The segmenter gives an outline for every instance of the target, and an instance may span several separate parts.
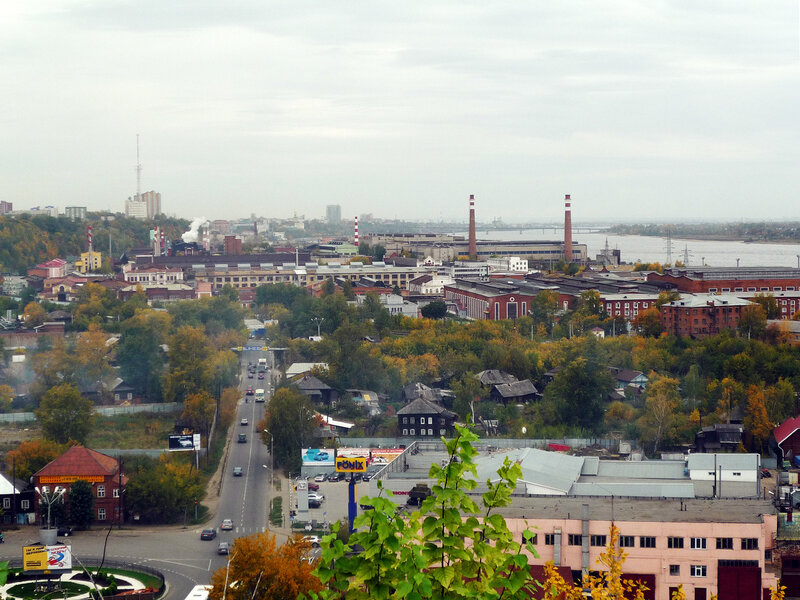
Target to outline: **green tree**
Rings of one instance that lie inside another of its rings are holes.
[[[202,391],[188,395],[184,401],[184,408],[181,418],[188,423],[198,432],[204,435],[208,441],[209,432],[216,412],[216,404],[214,398],[206,392]]]
[[[790,381],[781,377],[775,384],[767,387],[764,391],[766,408],[770,422],[778,424],[782,422],[793,414],[795,401],[795,392],[794,387]]]
[[[671,434],[671,429],[674,423],[675,414],[680,404],[679,381],[674,378],[661,376],[651,373],[651,379],[647,387],[644,412],[638,423],[641,434],[641,438],[644,443],[652,444],[654,454],[657,454],[662,441]]]
[[[780,318],[780,308],[774,295],[770,294],[758,293],[751,300],[763,308],[767,319],[776,319]]]
[[[162,346],[165,342],[171,323],[171,317],[165,312],[145,309],[124,323],[116,355],[122,377],[148,400],[157,401],[161,399],[162,382],[166,361],[166,356]]]
[[[422,317],[433,319],[443,319],[447,314],[447,307],[444,301],[438,300],[429,303],[422,307],[421,311]]]
[[[164,382],[164,395],[167,400],[180,402],[190,394],[209,390],[211,379],[208,362],[213,352],[213,347],[201,328],[183,325],[168,340],[168,351],[169,369]]]
[[[666,290],[659,293],[658,297],[655,304],[656,308],[660,310],[661,306],[676,301],[680,299],[680,293],[676,290]]]
[[[83,397],[75,386],[70,384],[62,384],[51,389],[44,394],[39,408],[35,411],[35,415],[41,426],[44,437],[61,444],[73,441],[83,444],[93,424],[95,413],[93,405],[91,401]]]
[[[293,472],[299,472],[301,464],[301,449],[313,446],[316,442],[314,435],[317,428],[317,421],[313,407],[306,396],[295,390],[288,388],[279,388],[269,402],[264,420],[259,425],[263,440],[268,445],[272,439],[271,446],[274,450],[274,457],[276,466],[283,467]],[[264,432],[265,428],[269,433]]]
[[[94,512],[94,502],[92,485],[87,481],[82,479],[78,479],[70,485],[68,497],[68,510],[70,521],[80,529],[88,528],[92,523]]]
[[[192,468],[191,462],[171,456],[163,456],[158,460],[145,457],[126,457],[126,474],[131,478],[126,488],[125,504],[127,513],[136,516],[141,523],[174,523],[181,519],[185,521],[194,502],[202,500],[205,492],[200,472]]]
[[[738,324],[738,332],[749,339],[753,338],[758,339],[763,338],[766,332],[766,313],[763,307],[759,305],[750,305],[742,308]]]
[[[567,363],[545,390],[544,400],[553,404],[560,423],[584,428],[591,431],[598,431],[603,425],[603,408],[605,399],[613,388],[614,382],[606,367],[595,357],[581,357]]]

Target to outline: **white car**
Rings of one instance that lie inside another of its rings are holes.
[[[224,519],[220,527],[221,530],[232,530],[233,528],[233,523],[231,519]]]
[[[307,535],[302,538],[303,542],[308,542],[314,548],[320,547],[321,541],[321,537],[311,535]]]
[[[324,495],[317,492],[309,492],[308,495],[308,499],[311,500],[315,500],[319,502],[325,501],[324,500]]]
[[[242,418],[240,422],[240,425],[245,426],[249,424],[249,422],[247,418]]]
[[[315,482],[324,482],[326,479],[326,475],[323,473],[316,475],[314,479]]]

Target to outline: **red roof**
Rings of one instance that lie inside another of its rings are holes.
[[[774,430],[773,434],[778,444],[781,444],[800,428],[800,417],[796,417],[792,418],[788,418]]]
[[[49,463],[34,475],[35,477],[48,476],[101,476],[117,474],[118,468],[118,463],[116,459],[85,447],[76,445],[70,448],[63,454]]]
[[[67,262],[62,259],[56,258],[45,262],[40,264],[35,268],[56,268],[63,267]]]

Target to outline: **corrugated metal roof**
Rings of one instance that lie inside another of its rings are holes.
[[[668,498],[694,498],[695,494],[693,483],[687,482],[640,481],[636,482],[576,482],[572,487],[570,494],[577,496],[601,496],[608,497],[612,494],[616,497]]]
[[[530,448],[512,450],[506,453],[496,453],[485,457],[481,456],[478,460],[478,480],[483,482],[487,479],[496,480],[498,468],[502,465],[506,455],[512,461],[520,464],[522,471],[520,482],[525,484],[529,483],[538,486],[547,488],[564,493],[568,493],[573,484],[578,480],[584,463],[584,458]]]
[[[713,471],[716,468],[726,470],[755,470],[759,468],[760,462],[760,458],[758,454],[711,454],[697,453],[689,455],[687,462],[687,466],[689,470]]]
[[[684,472],[685,466],[684,461],[665,461],[661,460],[647,461],[606,461],[600,461],[597,475],[604,477],[617,477],[631,479],[684,479],[686,476]]]

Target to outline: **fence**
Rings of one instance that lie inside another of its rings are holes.
[[[475,443],[476,448],[485,448],[489,446],[500,449],[513,448],[547,448],[549,444],[567,445],[574,449],[592,446],[599,446],[614,452],[618,451],[621,440],[610,438],[565,438],[559,439],[497,438],[482,438]],[[407,447],[416,442],[421,450],[431,451],[444,450],[444,444],[438,439],[396,438],[351,438],[347,437],[339,439],[340,445],[350,447],[395,448],[403,445]]]
[[[169,413],[181,410],[182,406],[178,403],[152,403],[148,404],[143,404],[123,406],[100,406],[95,408],[96,412],[103,416],[115,416],[125,414],[131,414],[144,412],[159,413]],[[16,413],[8,413],[0,414],[0,423],[30,422],[35,421],[35,416],[33,412],[20,412]]]

